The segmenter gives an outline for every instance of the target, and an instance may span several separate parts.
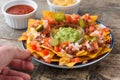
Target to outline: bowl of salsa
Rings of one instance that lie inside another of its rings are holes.
[[[22,15],[30,13],[35,9],[33,7],[28,5],[23,4],[19,5],[21,4],[17,5],[11,7],[6,10],[7,13],[9,14],[18,15]]]
[[[2,9],[2,12],[5,18],[5,20],[9,27],[13,28],[14,29],[23,29],[27,28],[27,23],[29,18],[34,18],[35,12],[36,12],[38,7],[36,3],[34,1],[30,0],[12,0],[10,1],[9,1],[4,4],[3,5],[1,9]]]

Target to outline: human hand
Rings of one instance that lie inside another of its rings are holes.
[[[28,74],[21,72],[10,69],[10,68],[19,69],[29,70],[33,70],[34,66],[30,61],[29,58],[30,60],[30,52],[27,50],[21,50],[17,48],[8,46],[1,46],[0,49],[0,69],[1,71],[0,76],[0,80],[30,80],[30,76]]]

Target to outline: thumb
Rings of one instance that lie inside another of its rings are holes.
[[[29,50],[23,50],[16,48],[15,51],[14,55],[14,59],[28,59],[29,58],[31,54]]]
[[[30,51],[26,50],[22,50],[14,47],[7,46],[3,46],[1,47],[0,48],[0,69],[4,68],[6,66],[14,59],[27,59],[30,55]]]
[[[6,54],[6,56],[10,56],[14,58],[15,59],[27,59],[30,55],[30,51],[23,49],[25,50],[14,47],[10,46],[2,46],[4,47],[0,47],[0,53]]]

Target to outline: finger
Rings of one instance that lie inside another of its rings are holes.
[[[30,55],[30,51],[26,50],[22,50],[14,47],[8,46],[3,46],[1,47],[0,48],[0,60],[2,60],[0,63],[0,69],[4,68],[6,66],[14,59],[24,59],[24,60],[29,58],[31,54]]]
[[[19,71],[12,70],[8,68],[5,68],[3,69],[1,74],[3,75],[10,76],[15,76],[23,78],[23,80],[30,80],[30,76],[28,74],[21,72],[17,72]],[[14,79],[13,78],[13,80],[14,80]]]
[[[22,60],[16,59],[15,59],[8,65],[11,67],[17,69],[21,69],[28,70],[32,71],[34,68],[34,66],[32,62]]]
[[[15,76],[8,76],[0,75],[0,80],[23,80],[23,78]]]
[[[22,59],[26,59],[31,55],[30,52],[30,51],[17,48],[9,46],[4,46],[0,48],[0,52],[6,54],[7,57],[7,55],[14,58]]]
[[[13,58],[20,59],[28,59],[29,58],[31,54],[29,50],[23,50],[16,48],[15,52],[16,50],[15,57]]]
[[[29,57],[26,59],[24,60],[31,61],[32,59],[33,58]]]

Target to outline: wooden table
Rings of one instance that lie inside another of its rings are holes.
[[[26,72],[29,73],[31,75],[32,79],[33,80],[120,80],[120,0],[82,0],[79,11],[79,14],[89,13],[92,14],[97,14],[99,17],[99,21],[100,21],[107,25],[111,30],[114,36],[115,40],[114,48],[113,49],[111,53],[105,58],[97,63],[87,67],[76,69],[72,69],[68,70],[64,69],[60,69],[49,67],[45,65],[37,63],[38,62],[33,61],[35,65],[35,68],[33,72]],[[15,30],[11,28],[6,24],[3,16],[0,10],[0,44],[5,44],[13,46],[20,48],[22,48],[21,42],[19,42],[17,41],[18,37],[26,30]],[[5,2],[5,0],[1,1],[0,2],[0,8],[3,2],[4,4]]]

